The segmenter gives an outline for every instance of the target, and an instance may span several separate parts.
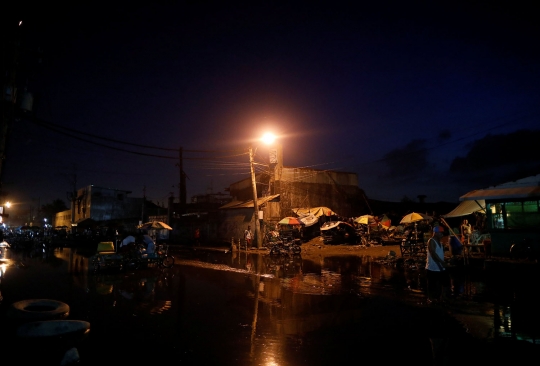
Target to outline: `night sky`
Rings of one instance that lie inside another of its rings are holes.
[[[428,202],[458,202],[461,195],[473,190],[540,173],[540,160],[537,146],[540,139],[540,54],[538,43],[540,28],[533,5],[512,5],[471,2],[426,3],[384,2],[366,5],[335,2],[250,3],[157,1],[152,3],[112,1],[56,5],[47,1],[37,5],[23,1],[12,4],[2,24],[14,34],[20,34],[22,49],[17,77],[21,88],[25,86],[34,94],[34,117],[15,121],[8,137],[8,150],[3,173],[3,187],[12,201],[48,203],[57,198],[67,201],[66,191],[93,185],[132,191],[131,195],[164,204],[171,193],[178,197],[178,148],[183,148],[188,200],[195,194],[223,192],[230,183],[249,177],[249,156],[244,154],[249,146],[257,147],[257,161],[264,161],[266,149],[256,141],[266,130],[274,132],[283,146],[285,166],[356,172],[368,198],[393,201],[425,195]]]

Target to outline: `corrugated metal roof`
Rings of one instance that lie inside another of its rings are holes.
[[[89,217],[85,218],[82,218],[76,221],[75,223],[79,225],[80,224],[91,224],[96,223],[96,220],[93,219]]]
[[[540,198],[540,175],[530,177],[512,182],[505,183],[500,185],[484,189],[476,190],[470,192],[460,197],[461,201],[471,200],[502,199],[517,199],[536,198]]]
[[[226,204],[220,207],[220,209],[244,208],[247,208],[254,207],[253,200],[249,200],[247,201],[233,201]],[[274,195],[262,197],[257,199],[257,202],[259,206],[280,196],[280,194],[276,194]]]
[[[540,198],[540,187],[536,186],[534,187],[523,187],[501,188],[492,188],[477,190],[472,191],[460,197],[461,201],[469,200],[510,199],[536,198]]]

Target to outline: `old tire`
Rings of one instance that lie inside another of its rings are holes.
[[[172,256],[167,255],[162,259],[161,264],[162,266],[166,268],[172,268],[174,264],[174,257]]]
[[[67,317],[69,315],[70,309],[69,305],[60,301],[49,299],[29,299],[16,302],[11,305],[10,312],[10,317],[16,320],[27,322],[62,319]]]

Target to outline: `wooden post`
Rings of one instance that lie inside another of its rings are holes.
[[[254,157],[253,150],[250,146],[249,150],[250,160],[250,165],[252,185],[253,192],[254,214],[253,216],[254,220],[254,235],[256,243],[257,249],[260,249],[262,246],[262,242],[260,232],[260,225],[258,216],[259,212],[257,196],[256,179],[254,169]]]

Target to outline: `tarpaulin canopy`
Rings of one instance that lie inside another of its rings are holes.
[[[312,215],[316,217],[337,215],[337,213],[336,213],[329,208],[328,207],[320,206],[321,207],[303,208],[293,208],[292,211],[297,215],[300,217],[306,216],[311,214]]]
[[[354,227],[350,224],[346,222],[342,221],[330,221],[332,222],[327,222],[322,225],[324,226],[321,226],[321,230],[324,231],[333,229],[337,227],[346,227],[354,230]]]
[[[471,200],[467,200],[462,202],[453,210],[447,214],[441,216],[447,218],[457,217],[469,215],[473,213],[478,212],[485,213],[485,200],[476,200],[478,201]]]
[[[159,221],[151,221],[137,226],[138,229],[143,229],[150,230],[154,229],[155,230],[159,230],[163,229],[168,230],[174,230],[169,225],[163,222]]]
[[[318,219],[316,216],[312,215],[308,215],[308,216],[299,217],[299,220],[307,227],[314,225],[314,224],[318,223]]]

